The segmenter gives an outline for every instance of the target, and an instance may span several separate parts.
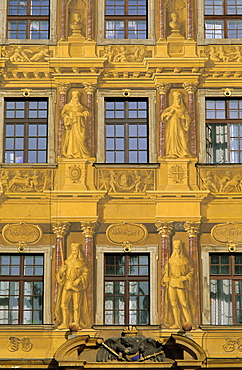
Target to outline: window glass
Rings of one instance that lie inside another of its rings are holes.
[[[11,254],[7,255],[3,254],[0,257],[0,324],[43,324],[43,286],[44,260],[43,255],[22,255],[20,256]]]

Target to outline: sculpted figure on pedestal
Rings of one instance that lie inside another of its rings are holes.
[[[183,97],[182,93],[178,91],[173,91],[173,104],[169,107],[164,110],[161,115],[161,119],[165,124],[165,157],[170,158],[182,158],[193,157],[190,151],[189,146],[189,131],[191,120],[191,116],[188,109],[183,101]]]
[[[194,313],[193,290],[192,292],[194,270],[188,258],[184,255],[182,250],[183,242],[180,240],[173,240],[173,251],[171,256],[165,266],[164,275],[161,282],[162,286],[166,287],[165,295],[164,310],[163,324],[169,328],[181,328],[184,323],[188,322],[192,323],[192,317],[194,317]]]
[[[90,153],[86,143],[86,127],[87,121],[90,115],[90,111],[79,102],[80,94],[78,90],[74,90],[72,93],[71,101],[63,107],[61,115],[63,119],[65,129],[64,134],[62,148],[62,156],[66,158],[80,158],[84,159],[90,157]]]
[[[89,269],[80,250],[80,245],[77,243],[71,243],[71,254],[58,270],[56,278],[59,285],[58,290],[58,294],[56,308],[56,317],[58,329],[65,329],[69,328],[70,323],[74,322],[82,328],[88,327],[90,323],[87,296],[87,290],[89,283]]]
[[[172,30],[177,31],[181,30],[180,29],[180,24],[178,20],[178,16],[177,13],[173,12],[172,14],[171,12],[171,21],[169,22],[169,26],[170,26]]]

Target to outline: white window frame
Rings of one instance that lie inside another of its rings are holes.
[[[104,325],[104,315],[103,311],[104,303],[104,254],[113,253],[124,253],[123,247],[119,246],[97,245],[96,248],[96,296],[95,325]],[[158,299],[157,295],[158,289],[157,275],[158,245],[146,245],[144,246],[131,246],[131,253],[148,253],[150,256],[150,264],[149,268],[150,272],[149,278],[150,284],[150,325],[158,325]]]
[[[148,145],[149,150],[148,157],[148,161],[147,166],[151,163],[157,163],[156,134],[156,118],[155,114],[156,90],[131,90],[129,98],[138,98],[136,99],[144,98],[148,98],[148,126],[149,130]],[[97,146],[97,163],[105,163],[105,98],[126,98],[123,94],[123,90],[98,90],[97,93],[98,115],[97,117],[98,121],[97,126],[98,137]],[[122,163],[119,164],[122,165]],[[124,164],[127,165],[127,163]]]
[[[56,91],[52,90],[33,90],[28,98],[48,98],[48,134],[47,163],[22,163],[17,165],[23,166],[27,166],[40,165],[42,166],[50,164],[51,165],[55,164],[55,152],[54,148],[55,140],[54,130],[55,126],[55,109],[56,95]],[[4,156],[3,150],[4,144],[3,145],[4,135],[5,114],[4,109],[4,102],[5,98],[23,98],[23,92],[20,90],[0,90],[0,162],[10,166],[16,166],[16,163],[7,163],[3,162]]]
[[[0,0],[0,44],[30,44],[39,45],[37,44],[44,45],[53,45],[57,43],[57,0],[50,0],[49,26],[49,39],[8,39],[7,36],[7,0]]]
[[[24,254],[40,254],[44,255],[44,273],[43,277],[44,281],[43,309],[43,324],[38,324],[40,325],[47,324],[51,324],[51,298],[50,300],[51,292],[51,275],[52,253],[54,245],[47,246],[40,245],[36,246],[31,246],[25,247]],[[19,255],[18,248],[17,246],[10,246],[0,245],[0,254],[14,254]],[[27,324],[14,324],[15,327],[20,325],[26,327],[29,325]]]
[[[206,39],[205,36],[205,32],[204,27],[205,23],[204,0],[201,0],[197,1],[197,23],[198,27],[197,44],[199,45],[224,44],[222,45],[229,44],[227,45],[234,44],[242,44],[242,39],[232,39],[228,38],[218,39]]]
[[[147,19],[147,23],[148,29],[147,27],[148,34],[147,39],[106,39],[105,36],[105,0],[98,0],[98,12],[97,10],[98,21],[97,44],[100,45],[123,44],[127,45],[132,44],[141,45],[139,44],[148,45],[155,45],[155,23],[154,19],[155,13],[155,0],[148,0]]]

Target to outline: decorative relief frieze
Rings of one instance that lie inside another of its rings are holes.
[[[19,350],[20,349],[25,352],[29,352],[32,350],[33,346],[33,345],[31,342],[29,337],[17,338],[19,337],[9,337],[9,340],[10,342],[8,346],[8,350],[11,352],[15,352]]]
[[[227,46],[219,45],[213,46],[209,45],[206,49],[205,53],[209,56],[210,61],[215,62],[241,62],[242,60],[242,51],[241,46],[235,46],[225,45]]]
[[[183,180],[187,179],[188,175],[187,176],[188,171],[186,167],[187,166],[177,165],[172,165],[168,170],[168,176],[172,181],[173,184],[183,184],[184,182]]]
[[[215,171],[207,170],[202,170],[201,173],[201,177],[202,183],[201,181],[202,188],[204,188],[210,190],[210,191],[215,193],[220,192],[224,193],[237,192],[241,192],[242,190],[242,176],[241,172],[237,172],[229,170],[219,170]]]
[[[104,190],[110,193],[123,192],[146,192],[146,190],[154,190],[154,170],[138,169],[140,170],[116,170],[112,169],[110,170],[98,169],[98,190]]]
[[[9,58],[10,61],[14,63],[25,62],[40,62],[45,61],[46,56],[48,58],[52,56],[52,53],[47,46],[43,45],[41,47],[25,48],[26,47],[19,45],[20,46],[11,45],[7,46],[4,46],[2,49],[1,55],[6,58]]]
[[[222,346],[223,350],[226,352],[232,352],[236,350],[242,352],[242,337],[238,338],[226,338],[225,341],[226,341]]]
[[[130,46],[118,46],[116,47],[109,45],[104,48],[104,51],[101,52],[101,57],[106,58],[109,63],[126,62],[137,62],[142,61],[146,57],[150,57],[152,56],[152,52],[148,50],[146,46],[136,46],[138,47]]]
[[[50,170],[30,170],[25,169],[21,170],[2,170],[0,173],[0,192],[5,193],[10,192],[14,193],[15,192],[37,192],[39,193],[51,189],[51,174]]]

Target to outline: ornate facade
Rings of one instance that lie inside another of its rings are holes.
[[[41,369],[154,368],[197,369],[204,368],[222,369],[241,368],[242,336],[242,122],[242,6],[240,0],[136,0],[0,0],[0,204],[1,208],[0,259],[0,368],[5,369],[14,368]]]

